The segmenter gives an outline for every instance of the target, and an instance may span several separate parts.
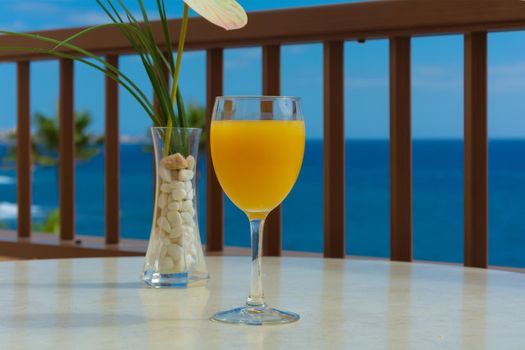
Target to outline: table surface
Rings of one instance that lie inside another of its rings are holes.
[[[386,261],[344,260],[312,258],[264,258],[264,278],[267,301],[273,306],[300,313],[301,321],[290,325],[257,327],[227,325],[209,321],[209,317],[216,311],[241,305],[245,301],[249,276],[249,260],[245,257],[209,257],[207,261],[212,278],[207,286],[180,290],[172,289],[157,290],[145,288],[139,280],[143,258],[78,259],[7,262],[0,263],[0,305],[1,309],[0,342],[2,349],[236,349],[455,349],[524,349],[525,339],[525,274],[430,264],[391,263]]]

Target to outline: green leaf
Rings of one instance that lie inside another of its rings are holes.
[[[49,233],[53,234],[58,235],[60,230],[60,214],[59,209],[55,209],[51,212],[50,212],[45,220],[42,224],[39,224],[33,225],[33,230],[38,231],[44,233]]]
[[[155,112],[151,103],[142,91],[127,76],[113,66],[97,56],[87,51],[69,43],[65,43],[62,45],[84,56],[93,59],[104,67],[101,67],[94,64],[79,56],[72,55],[50,49],[42,49],[23,47],[0,47],[0,50],[24,51],[29,52],[42,53],[58,57],[71,59],[81,62],[99,70],[109,77],[116,81],[129,91],[141,105],[152,119]],[[23,33],[19,33],[0,30],[0,34],[4,34],[28,38],[58,45],[61,41],[54,39],[45,37],[37,34]]]
[[[173,51],[172,43],[170,34],[169,29],[164,0],[156,0],[161,22],[163,29],[165,40],[165,44],[168,49],[169,54],[170,53],[174,52]],[[172,72],[175,68],[174,63],[173,56],[171,53],[169,56],[169,61]]]
[[[63,40],[52,49],[56,50],[65,44],[84,35],[88,33],[99,29],[117,25],[114,23],[111,23],[107,24],[103,24],[90,27],[87,28]]]
[[[187,127],[187,122],[185,110],[182,95],[179,88],[178,90],[177,88],[177,95],[176,93],[177,102],[178,116],[181,127]]]
[[[171,69],[170,65],[157,45],[150,29],[147,14],[142,5],[143,14],[145,14],[145,24],[141,25],[130,11],[126,7],[123,2],[119,0],[119,4],[125,13],[129,23],[124,27],[124,22],[111,2],[107,1],[115,15],[110,15],[112,20],[117,21],[122,25],[120,28],[122,32],[139,55],[141,59],[146,72],[152,84],[153,91],[157,99],[161,114],[158,118],[162,121],[162,125],[166,125],[168,118],[174,119],[173,110],[171,106],[171,101],[167,92],[169,88],[164,78],[163,70],[166,68],[171,75]],[[110,13],[109,9],[104,8],[107,13]]]
[[[47,54],[60,58],[70,59],[87,65],[103,73],[109,78],[117,82],[133,96],[151,119],[155,126],[164,126],[174,124],[174,126],[187,126],[187,122],[181,95],[178,89],[178,78],[188,21],[188,6],[184,3],[184,16],[177,49],[177,59],[175,63],[171,35],[165,5],[165,0],[156,0],[156,3],[167,52],[162,51],[155,39],[150,19],[146,10],[144,0],[138,0],[142,22],[127,8],[123,0],[96,0],[96,2],[108,17],[109,23],[97,25],[83,29],[63,40],[58,40],[35,34],[0,31],[0,33],[42,41],[50,44],[50,48],[8,47],[0,48],[0,50],[14,50]],[[155,109],[151,100],[130,78],[121,71],[96,55],[71,43],[86,34],[111,26],[117,27],[127,40],[140,59],[151,83],[152,89],[159,107]],[[229,13],[234,10],[220,7],[221,11],[225,10]],[[171,86],[167,74],[173,78]],[[88,142],[89,140],[82,138],[79,142]],[[173,109],[177,103],[177,114]]]

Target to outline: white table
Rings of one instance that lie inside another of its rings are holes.
[[[249,260],[245,257],[209,257],[208,262],[212,277],[208,286],[183,290],[166,289],[156,290],[145,288],[139,280],[143,258],[88,259],[0,262],[0,301],[1,305],[0,340],[1,349],[297,349],[486,349],[525,349],[525,274],[428,264],[391,263],[380,261],[319,259],[315,258],[264,258],[267,301],[273,306],[300,313],[302,320],[292,325],[259,327],[226,325],[209,321],[209,317],[216,311],[240,305],[245,301],[249,276]]]

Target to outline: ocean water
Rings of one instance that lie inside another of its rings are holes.
[[[415,140],[413,144],[414,255],[415,259],[461,263],[463,256],[463,141],[425,141]],[[346,145],[346,198],[346,252],[354,255],[387,257],[389,252],[389,154],[388,141],[348,141]],[[493,140],[489,142],[489,261],[491,265],[525,267],[525,141]],[[321,141],[308,141],[302,170],[296,185],[284,203],[283,226],[283,248],[289,250],[321,252],[323,245],[323,168],[323,150]],[[121,145],[121,221],[123,237],[147,239],[150,231],[153,195],[151,155],[143,151],[143,145]],[[104,231],[103,152],[91,161],[78,164],[76,170],[76,226],[78,234],[102,236]],[[57,206],[56,169],[35,167],[33,174],[33,220],[37,222],[42,220],[48,212]],[[14,228],[16,224],[16,172],[2,164],[0,171],[0,222]],[[248,224],[243,214],[226,198],[225,221],[225,244],[232,246],[249,246]],[[205,241],[204,223],[205,175],[204,162],[199,163],[199,210],[202,235]],[[5,154],[6,146],[0,145],[0,157]]]

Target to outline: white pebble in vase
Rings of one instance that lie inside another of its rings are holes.
[[[176,201],[171,201],[167,206],[169,210],[181,210],[182,204],[182,203],[183,202],[179,201],[174,200]]]
[[[169,235],[169,232],[162,230],[160,230],[160,240],[163,245],[167,245],[171,243]]]
[[[157,220],[157,224],[162,230],[167,231],[169,232],[171,229],[171,227],[168,221],[164,216],[160,216]]]
[[[168,194],[164,193],[161,193],[159,196],[158,203],[158,207],[162,209],[166,207],[168,200]]]
[[[192,236],[192,240],[193,238],[193,233],[195,232],[193,226],[195,225],[188,225],[184,224],[186,225],[182,225],[182,231]]]
[[[160,251],[160,256],[161,258],[165,257],[168,252],[168,250],[167,245],[162,245]]]
[[[186,188],[185,183],[181,181],[174,181],[172,184],[173,190],[178,189],[180,189],[185,190]]]
[[[168,183],[170,183],[172,180],[171,172],[165,168],[161,166],[158,169],[159,177],[164,181]]]
[[[186,231],[183,234],[182,238],[183,242],[183,246],[187,248],[188,247],[193,244],[195,239],[193,233]]]
[[[165,193],[169,193],[173,191],[174,189],[172,184],[165,183],[160,186],[160,188],[161,192]]]
[[[177,272],[183,272],[185,269],[184,261],[183,256],[178,257],[180,258],[174,259],[173,258],[174,265],[173,270]]]
[[[169,235],[170,239],[176,239],[181,238],[184,231],[184,228],[181,224],[180,226],[176,226],[172,228],[169,232]]]
[[[187,195],[185,190],[181,189],[177,189],[172,191],[172,196],[173,200],[181,200],[185,199],[186,195]]]
[[[181,181],[188,181],[192,179],[194,175],[194,174],[192,170],[182,169],[179,172],[178,176],[178,180]]]
[[[174,260],[176,259],[179,259],[183,254],[183,250],[179,245],[175,244],[172,244],[168,247],[167,252]]]
[[[193,216],[191,215],[187,212],[181,212],[182,221],[186,224],[192,226],[194,225]]]
[[[182,204],[180,209],[181,211],[185,211],[187,212],[193,209],[193,201],[191,200],[185,200]]]
[[[180,226],[183,222],[181,215],[178,211],[174,210],[167,212],[167,218],[172,228],[173,227]]]

